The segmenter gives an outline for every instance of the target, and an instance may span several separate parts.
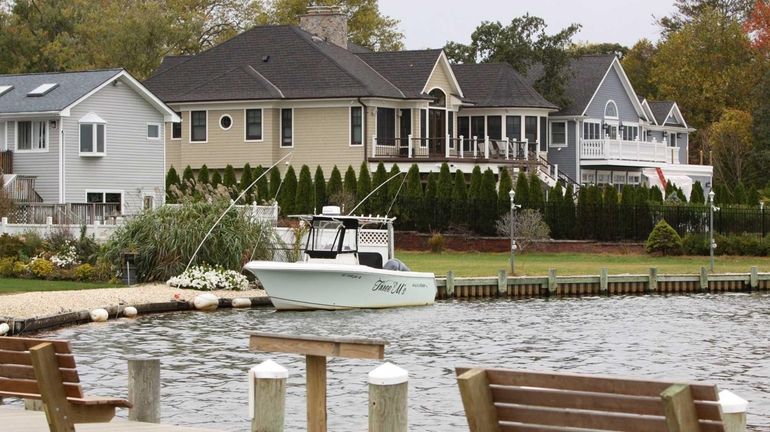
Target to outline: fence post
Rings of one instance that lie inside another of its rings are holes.
[[[252,420],[251,427],[251,432],[282,432],[284,427],[286,382],[288,377],[288,370],[269,359],[249,370],[249,414]]]
[[[556,294],[557,286],[557,273],[556,269],[549,269],[548,276],[547,291],[547,295],[549,296],[554,295]]]
[[[412,134],[409,134],[408,136],[407,149],[408,157],[411,158],[412,158],[413,154],[413,149],[412,138],[413,140]]]
[[[498,273],[498,296],[502,296],[506,294],[507,292],[507,271],[503,269],[501,269]]]
[[[464,136],[462,135],[460,135],[459,140],[459,150],[460,158],[463,159],[464,157]]]
[[[759,286],[758,273],[758,269],[755,265],[751,268],[750,277],[750,290],[757,290]]]
[[[657,268],[650,268],[649,271],[649,279],[647,289],[648,293],[653,293],[657,291],[658,284],[657,277]]]
[[[448,158],[450,157],[450,149],[451,135],[449,134],[446,135],[445,152],[445,157]]]
[[[698,291],[701,292],[708,290],[708,271],[705,266],[704,268],[702,265],[700,272],[700,277]]]
[[[7,232],[8,219],[7,217],[4,217],[0,218],[1,232],[1,234],[6,234]]]
[[[408,371],[390,363],[385,363],[368,373],[369,389],[369,432],[407,432],[407,415]]]
[[[449,270],[447,274],[446,281],[446,291],[447,297],[453,297],[454,291],[454,276],[453,271]]]
[[[485,142],[484,155],[485,159],[489,159],[489,137],[487,136],[485,136]]]
[[[473,154],[474,158],[477,158],[478,144],[478,138],[477,136],[473,136]]]
[[[128,359],[128,398],[133,406],[129,411],[128,420],[152,423],[160,423],[160,359]]]
[[[608,294],[608,269],[606,268],[601,268],[600,273],[600,292],[604,294]]]
[[[372,157],[376,157],[377,135],[373,135],[372,138],[371,151]]]

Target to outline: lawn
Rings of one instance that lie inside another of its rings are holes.
[[[516,256],[516,275],[547,275],[549,269],[554,268],[559,275],[572,275],[599,274],[601,268],[608,268],[609,274],[647,274],[650,267],[656,267],[659,274],[690,273],[699,273],[701,266],[709,266],[709,257],[694,256],[656,257],[646,255],[624,254],[528,253]],[[447,271],[452,270],[456,276],[495,276],[500,269],[510,269],[508,253],[448,252],[437,254],[417,252],[398,251],[396,255],[413,270],[432,272],[439,276],[447,275]],[[757,266],[760,272],[770,272],[770,257],[715,257],[715,272],[749,272],[752,266]]]
[[[105,282],[86,282],[41,280],[31,279],[0,278],[0,294],[5,294],[21,292],[46,291],[79,290],[85,289],[106,288],[122,286],[125,285],[116,285]]]

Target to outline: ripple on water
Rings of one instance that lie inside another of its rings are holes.
[[[214,313],[171,313],[70,328],[47,334],[72,341],[87,392],[108,396],[126,396],[126,359],[141,356],[162,359],[162,413],[164,422],[221,428],[234,431],[248,429],[246,370],[269,357],[288,368],[291,373],[287,387],[287,430],[303,429],[305,414],[304,361],[299,356],[248,352],[248,331],[379,338],[388,340],[386,359],[410,371],[409,406],[409,429],[424,431],[467,431],[453,369],[458,365],[481,365],[682,380],[712,381],[750,401],[749,424],[758,430],[770,428],[770,352],[770,296],[766,294],[740,295],[654,296],[510,301],[506,300],[444,301],[431,307],[333,312],[276,313],[267,309],[218,311]],[[367,428],[367,374],[379,363],[367,360],[329,359],[329,430],[356,431]]]

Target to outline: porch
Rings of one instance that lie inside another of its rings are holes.
[[[18,203],[8,219],[10,223],[21,224],[67,224],[90,225],[97,223],[104,225],[116,224],[122,216],[119,203],[70,203],[64,204],[27,202],[29,203]]]
[[[492,139],[488,137],[476,137],[466,138],[462,136],[455,138],[449,136],[438,138],[416,138],[410,135],[406,138],[381,138],[373,135],[371,149],[370,158],[386,160],[393,159],[409,160],[413,159],[439,161],[500,161],[508,161],[512,163],[516,161],[537,161],[538,155],[538,142],[518,141],[512,141],[508,138],[500,139]]]
[[[680,148],[670,146],[664,142],[614,139],[606,138],[604,139],[581,139],[581,147],[580,151],[581,159],[612,160],[619,160],[676,164],[680,164]]]

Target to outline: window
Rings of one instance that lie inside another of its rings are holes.
[[[182,115],[180,112],[176,112],[180,119],[180,122],[178,122],[172,123],[172,139],[181,139],[182,135],[182,122],[181,124]]]
[[[145,195],[143,198],[143,209],[146,210],[152,210],[154,207],[154,197],[150,195]]]
[[[48,128],[47,121],[19,121],[17,124],[17,151],[46,151],[48,147]]]
[[[601,128],[599,123],[593,122],[583,122],[583,139],[590,140],[596,140],[601,138]]]
[[[437,88],[432,90],[431,90],[429,94],[432,98],[431,102],[428,104],[432,107],[446,107],[446,96],[444,92]]]
[[[105,149],[106,133],[105,124],[101,123],[80,123],[80,135],[79,139],[81,155],[105,155]]]
[[[464,137],[465,140],[468,140],[470,136],[470,124],[469,117],[465,116],[458,116],[458,134]]]
[[[147,127],[147,138],[155,140],[160,139],[160,128],[161,128],[160,124],[148,124]]]
[[[400,112],[401,116],[400,121],[400,140],[401,146],[407,146],[407,141],[409,137],[412,133],[412,121],[411,117],[412,109],[401,109]]]
[[[511,142],[517,142],[521,140],[521,116],[506,116],[506,134],[508,138]]]
[[[632,141],[637,140],[639,134],[638,131],[638,126],[623,126],[622,129],[622,134],[623,140]]]
[[[637,185],[641,183],[641,175],[638,173],[630,173],[629,171],[627,179],[627,184],[632,185]]]
[[[245,133],[245,139],[248,141],[262,141],[262,109],[247,109],[245,114],[246,118]]]
[[[363,145],[363,120],[362,107],[358,106],[358,107],[355,106],[350,108],[350,145]]]
[[[191,117],[191,123],[190,127],[191,131],[190,136],[190,142],[207,142],[207,111],[191,111],[190,115]]]
[[[605,107],[605,111],[604,116],[607,118],[618,118],[618,110],[616,105],[614,101],[613,100],[609,100],[606,105]]]
[[[534,116],[527,116],[525,119],[525,140],[526,138],[530,144],[537,141],[538,117]]]
[[[94,204],[116,204],[115,209],[119,212],[121,211],[122,197],[122,192],[102,192],[86,191],[86,202]],[[107,214],[106,216],[111,216]],[[102,212],[105,210],[101,210]]]
[[[281,147],[293,147],[293,109],[289,108],[290,109],[281,109]]]
[[[451,138],[455,137],[454,132],[454,113],[453,111],[449,111],[447,112],[448,118],[448,133]],[[454,148],[455,147],[454,140],[450,140],[449,146],[450,148]]]
[[[598,185],[602,185],[609,184],[611,180],[611,177],[610,172],[606,172],[598,171],[597,174],[597,183]]]
[[[585,185],[591,185],[595,183],[595,172],[593,171],[583,171],[581,174],[582,184]]]
[[[490,139],[498,140],[502,139],[502,116],[487,116],[487,133]]]
[[[427,111],[421,109],[420,112],[420,138],[427,138]],[[421,140],[421,144],[423,147],[428,145],[426,140]]]
[[[31,91],[26,95],[29,97],[38,97],[43,96],[47,94],[53,90],[58,87],[58,83],[46,83],[42,84]]]
[[[387,145],[391,146],[395,145],[395,116],[396,110],[392,108],[385,108],[379,107],[377,110],[377,145]]]
[[[225,130],[229,130],[232,126],[233,122],[231,116],[227,115],[222,115],[219,120],[219,124],[221,129]]]
[[[560,147],[567,146],[567,135],[566,122],[561,121],[559,122],[551,122],[551,138],[550,147]]]
[[[620,173],[613,173],[613,184],[616,185],[622,185],[626,184],[626,175],[625,171]]]

